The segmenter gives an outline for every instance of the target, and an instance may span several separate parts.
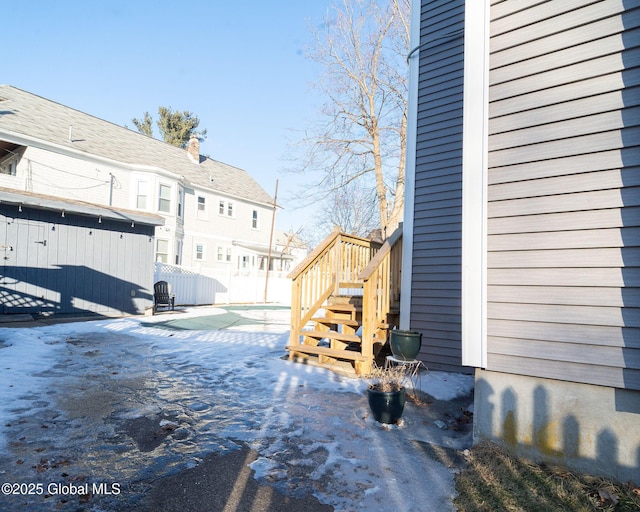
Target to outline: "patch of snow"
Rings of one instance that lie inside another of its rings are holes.
[[[385,427],[374,421],[368,411],[365,380],[344,377],[325,369],[291,362],[282,358],[288,340],[289,310],[234,310],[238,314],[261,322],[254,325],[241,325],[218,331],[169,330],[147,325],[165,320],[225,313],[224,308],[194,308],[171,316],[113,319],[31,328],[0,329],[0,339],[5,340],[0,350],[1,381],[0,426],[11,422],[24,408],[33,405],[33,395],[44,395],[50,377],[61,370],[67,343],[74,343],[75,337],[98,332],[134,336],[153,358],[148,364],[170,364],[174,375],[193,375],[191,382],[185,377],[184,390],[172,388],[157,390],[161,396],[183,392],[190,402],[190,411],[215,418],[201,423],[198,435],[215,437],[219,446],[238,441],[246,442],[261,455],[251,466],[257,480],[264,480],[288,493],[295,482],[312,488],[315,497],[339,510],[365,511],[430,510],[453,510],[454,474],[441,463],[418,451],[415,442],[436,442],[456,449],[459,441],[435,437],[417,408],[407,407],[402,424]],[[474,384],[472,376],[428,371],[418,379],[418,388],[438,400],[449,400],[470,394]],[[135,411],[123,411],[120,417],[125,419],[149,412],[158,413],[157,406],[141,404]],[[226,394],[224,406],[216,403],[206,393]],[[0,429],[0,446],[7,445],[6,432]],[[132,367],[132,375],[118,375],[113,378],[135,377],[138,371]],[[162,419],[161,426],[178,426],[174,422]],[[110,351],[107,343],[99,345],[100,351]],[[199,390],[194,400],[192,389]]]

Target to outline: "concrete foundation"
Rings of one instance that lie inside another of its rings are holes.
[[[612,478],[621,482],[631,481],[640,485],[640,392],[517,375],[476,370],[474,421],[474,442],[489,439],[507,446],[520,456],[561,465],[580,472]]]

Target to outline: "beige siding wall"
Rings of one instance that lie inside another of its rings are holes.
[[[535,1],[493,2],[491,13],[488,227],[488,369],[640,390],[640,8],[637,3],[620,0],[570,0],[541,2]]]

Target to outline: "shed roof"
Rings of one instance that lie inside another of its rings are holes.
[[[187,151],[129,129],[98,118],[9,85],[0,85],[0,139],[3,133],[19,135],[40,144],[45,143],[133,166],[142,166],[159,168],[183,177],[187,184],[260,203],[272,205],[274,200],[247,172],[239,168],[205,157],[198,164],[189,158]]]
[[[164,219],[160,215],[102,205],[75,200],[62,198],[41,194],[4,188],[0,187],[0,203],[5,204],[22,205],[33,208],[47,210],[64,211],[81,215],[100,217],[120,221],[157,226],[164,225]]]

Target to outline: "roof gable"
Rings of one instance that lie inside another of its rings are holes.
[[[184,178],[189,185],[261,203],[272,204],[274,199],[244,170],[209,158],[201,158],[201,162],[197,163],[190,159],[186,150],[175,147],[153,138],[8,85],[0,85],[0,137],[3,132],[17,134],[57,146],[134,166],[150,166],[166,170]]]

